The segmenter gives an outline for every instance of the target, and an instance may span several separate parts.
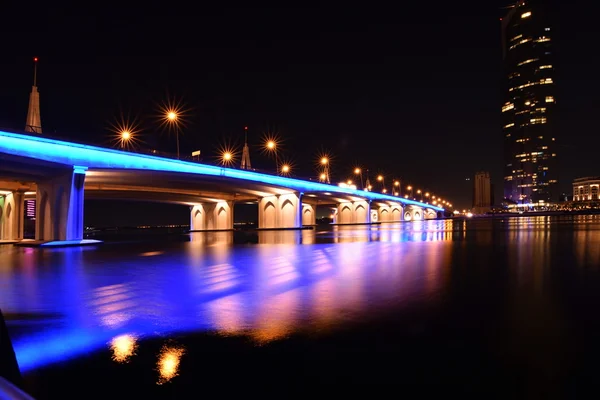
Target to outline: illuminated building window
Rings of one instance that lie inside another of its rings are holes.
[[[529,63],[534,62],[539,60],[539,58],[531,58],[533,59],[529,59],[524,61],[517,64],[517,66],[521,66]]]
[[[547,37],[543,36],[535,40],[535,42],[540,43],[544,42],[548,42],[552,40],[551,39]]]
[[[534,118],[530,119],[530,123],[533,124],[542,124],[546,123],[546,118],[544,117],[540,117],[542,118]]]
[[[507,136],[505,137],[511,137],[511,134],[509,133],[505,135]]]
[[[546,146],[542,146],[542,150],[546,150],[548,147]]]
[[[552,153],[552,157],[556,157],[556,153]]]
[[[547,28],[546,26],[545,31],[549,31],[552,29],[548,27]]]
[[[522,34],[520,34],[510,39],[511,42],[519,39],[522,37]]]
[[[540,69],[551,69],[552,67],[552,65],[543,65],[538,68]]]
[[[505,124],[504,128],[509,128],[514,126],[514,123],[510,123],[506,125]]]
[[[514,109],[514,104],[512,103],[506,103],[502,108],[502,112],[505,112],[509,110]]]
[[[525,113],[529,114],[530,112],[530,110],[521,110],[523,111],[519,111],[514,114],[518,115],[525,114]]]
[[[538,136],[538,139],[543,139],[543,136]]]
[[[526,105],[530,105],[531,103],[529,100],[525,101],[524,105],[525,104]]]
[[[522,19],[527,18],[531,16],[531,12],[526,12],[522,14],[521,17]]]
[[[532,41],[532,39],[530,38],[526,38],[517,42],[513,45],[509,47],[509,50],[511,50],[522,44]]]
[[[546,96],[545,101],[547,103],[555,102],[554,101],[554,97],[552,96]]]
[[[549,84],[553,83],[553,82],[552,78],[546,78],[541,80],[540,79],[540,84]]]
[[[539,107],[541,108],[536,108],[536,111],[540,113],[545,113],[546,109],[545,107]]]

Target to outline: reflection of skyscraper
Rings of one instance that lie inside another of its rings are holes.
[[[473,212],[477,214],[481,214],[491,210],[492,203],[492,198],[493,200],[492,191],[492,187],[489,172],[479,172],[475,174],[474,185],[473,208]]]
[[[549,11],[541,0],[528,0],[515,3],[502,21],[502,42],[507,86],[505,101],[502,107],[502,120],[505,152],[504,197],[516,203],[524,203],[553,200],[556,196],[557,177],[554,127],[554,110],[555,100],[554,71],[552,47],[552,29],[550,23]]]

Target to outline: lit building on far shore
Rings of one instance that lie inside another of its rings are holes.
[[[596,177],[586,177],[575,179],[573,182],[573,201],[577,202],[590,201],[599,201],[600,180],[600,176]]]
[[[506,16],[502,20],[502,42],[505,72],[505,97],[501,108],[504,143],[504,198],[508,203],[519,204],[526,204],[556,201],[558,197],[557,188],[558,177],[555,126],[555,110],[556,98],[553,45],[554,33],[550,20],[551,10],[545,0],[524,0],[513,4]]]
[[[493,203],[493,186],[491,183],[489,172],[476,172],[473,187],[474,187],[473,196],[473,207],[472,212],[475,214],[483,214],[491,210]]]

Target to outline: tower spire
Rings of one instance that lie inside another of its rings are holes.
[[[32,90],[30,94],[29,104],[26,122],[25,127],[25,132],[42,133],[41,122],[39,99],[39,93],[37,89],[37,63],[38,59],[36,56],[34,59],[34,73]]]
[[[243,149],[242,157],[241,162],[241,169],[251,169],[251,165],[248,145],[247,140],[248,127],[246,125],[244,128],[245,137],[245,141]]]

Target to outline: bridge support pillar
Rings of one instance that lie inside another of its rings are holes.
[[[297,229],[302,227],[303,219],[303,207],[300,193],[289,193],[264,197],[259,200],[258,207],[259,212],[258,219],[258,229]]]
[[[403,217],[405,221],[414,221],[423,220],[424,218],[424,211],[422,207],[410,205],[410,206],[405,207],[403,214]]]
[[[312,204],[304,203],[302,203],[302,225],[305,226],[311,226],[316,225],[316,206]]]
[[[336,211],[334,221],[335,224],[367,224],[371,223],[371,205],[369,201],[363,200],[358,201],[338,203]]]
[[[83,241],[83,219],[85,168],[81,167],[76,167],[71,171],[44,182],[38,182],[36,198],[36,241],[47,242],[70,242],[74,243]]]
[[[2,196],[0,196],[0,240],[5,241],[18,241],[23,239],[24,231],[24,196],[22,192],[15,191]]]
[[[199,203],[191,207],[190,222],[190,231],[202,231],[225,230],[233,230],[233,201],[223,201],[211,203]]]
[[[401,204],[397,203],[393,203],[389,204],[382,204],[377,208],[378,220],[380,222],[398,222],[402,221],[403,211]]]

